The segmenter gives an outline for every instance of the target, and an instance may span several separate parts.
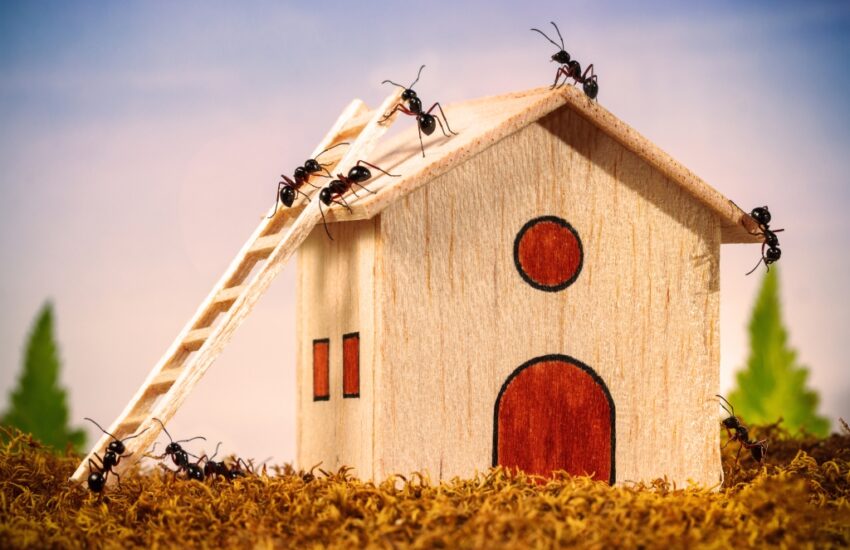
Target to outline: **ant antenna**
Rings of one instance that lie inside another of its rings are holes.
[[[421,75],[422,70],[426,67],[425,66],[424,63],[420,68],[416,78],[413,82],[407,89],[412,89],[412,88],[418,81]]]
[[[764,259],[763,257],[759,259],[759,260],[753,269],[752,269],[744,275],[747,276],[754,272],[757,269]],[[768,272],[769,271],[770,267],[766,263],[767,267]]]
[[[543,36],[551,43],[556,47],[561,48],[559,49],[564,49],[563,46],[560,46],[556,43],[550,38],[542,31],[536,28],[532,28],[531,31],[537,32],[541,34]]]
[[[195,436],[195,437],[187,439],[177,441],[174,443],[183,443],[188,442],[199,439],[206,441],[206,438],[203,436]]]
[[[213,455],[207,459],[208,462],[212,460],[217,454],[222,443],[220,440],[217,445],[215,451]]]
[[[97,422],[90,418],[84,416],[84,420],[87,420],[91,422],[97,426],[104,433],[108,435],[117,441],[119,440],[112,434],[113,433],[108,432],[100,426]]]
[[[174,442],[169,433],[160,419],[154,417],[153,420],[157,421],[161,425],[162,429],[166,434],[171,442],[173,443]]]
[[[557,33],[561,42],[561,48],[563,51],[564,47],[564,42],[558,27],[557,26],[554,21],[550,21]]]
[[[320,156],[328,151],[340,146],[345,145],[349,145],[350,147],[350,142],[342,142],[327,148],[318,154],[313,160],[317,160]]]
[[[397,83],[390,80],[386,80],[382,81],[382,84],[389,83],[390,83],[394,85],[403,89],[405,89],[406,88],[402,85]]]
[[[720,403],[721,407],[728,413],[732,416],[735,416],[734,412],[734,408],[730,402],[725,398],[722,396],[718,394],[716,394],[716,398],[717,397],[724,402],[730,407],[728,408],[723,404],[725,403]]]

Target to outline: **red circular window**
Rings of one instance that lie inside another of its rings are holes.
[[[529,220],[518,233],[514,245],[514,257],[517,270],[524,280],[533,287],[545,291],[558,291],[564,289],[575,281],[581,271],[583,260],[583,251],[581,241],[575,229],[563,219],[553,216],[546,216]]]

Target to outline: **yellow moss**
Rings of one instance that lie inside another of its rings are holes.
[[[409,479],[398,476],[377,484],[357,480],[344,468],[335,473],[295,471],[287,466],[230,483],[223,480],[202,483],[174,479],[162,472],[126,472],[120,489],[110,486],[103,495],[92,495],[83,487],[67,482],[79,459],[73,455],[58,457],[46,451],[25,434],[8,433],[9,440],[0,450],[0,547],[78,547],[96,544],[108,547],[168,547],[181,546],[265,548],[438,547],[463,548],[513,548],[571,546],[587,548],[689,546],[737,547],[759,545],[845,547],[850,541],[850,437],[835,435],[827,439],[792,439],[774,426],[760,430],[771,442],[767,463],[759,466],[746,456],[736,465],[734,444],[725,449],[726,485],[718,491],[700,487],[676,488],[663,481],[616,487],[563,474],[545,481],[495,468],[472,479],[455,479],[439,484],[418,473]]]

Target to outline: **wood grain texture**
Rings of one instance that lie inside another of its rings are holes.
[[[381,213],[377,269],[378,367],[375,373],[375,478],[425,469],[435,478],[467,477],[491,465],[493,449],[493,411],[498,392],[509,375],[530,358],[562,353],[593,367],[609,389],[616,408],[616,471],[618,480],[647,480],[662,476],[682,485],[690,479],[711,486],[720,480],[719,440],[714,396],[719,386],[719,255],[722,222],[702,201],[573,109],[559,109],[387,206]],[[516,271],[512,250],[516,234],[530,219],[551,214],[567,220],[582,237],[585,263],[576,281],[562,292],[544,292],[527,285]]]
[[[567,356],[551,355],[532,359],[511,374],[497,397],[494,422],[494,463],[511,469],[518,468],[530,474],[550,477],[553,472],[562,470],[574,475],[589,475],[598,480],[614,483],[616,478],[614,468],[615,446],[615,406],[611,401],[607,388],[592,369]]]
[[[352,214],[340,209],[334,209],[334,220],[369,219],[416,189],[478,154],[507,136],[560,108],[566,108],[581,116],[665,175],[670,186],[685,189],[720,219],[723,242],[761,242],[756,223],[748,214],[638,132],[597,103],[591,101],[577,88],[567,86],[554,90],[543,88],[472,100],[447,106],[444,111],[451,125],[460,135],[449,138],[433,135],[425,138],[426,158],[421,157],[418,135],[414,121],[407,119],[408,128],[396,137],[383,143],[376,151],[375,162],[400,174],[402,178],[379,177],[370,188],[379,189],[378,193],[354,202]]]
[[[140,429],[145,431],[126,445],[128,453],[135,455],[136,459],[121,461],[121,470],[138,460],[160,433],[160,424],[151,421],[155,417],[167,424],[192,389],[216,358],[282,268],[287,259],[294,253],[320,219],[318,201],[314,200],[296,216],[283,211],[265,217],[193,316],[152,371],[120,416],[113,423],[109,431],[120,438]],[[395,89],[358,129],[357,137],[335,167],[346,171],[361,158],[368,158],[378,140],[387,130],[394,119],[382,120],[384,112],[399,99],[401,91]],[[315,157],[329,146],[341,140],[340,135],[350,128],[352,119],[367,112],[362,102],[355,100],[344,111],[311,156]],[[102,452],[109,440],[105,434],[78,467],[71,479],[82,483],[88,475],[88,459],[95,452]],[[252,252],[258,239],[282,231],[282,237],[272,250],[258,255]],[[181,372],[170,386],[152,384],[165,368],[181,368]],[[216,299],[225,289],[237,286],[242,287],[242,293],[231,302],[224,302]],[[246,280],[253,272],[256,264],[263,260],[263,264],[250,280]],[[202,341],[198,339],[198,329],[209,330]]]
[[[355,475],[367,478],[372,477],[372,444],[374,395],[373,386],[374,360],[374,310],[376,237],[379,221],[374,219],[333,226],[334,240],[330,241],[321,227],[317,227],[302,245],[298,255],[297,333],[298,337],[297,366],[298,391],[297,414],[297,465],[308,469],[320,462],[325,469],[336,469],[343,465],[353,466]],[[330,399],[325,402],[312,402],[310,378],[310,341],[317,338],[330,338]],[[344,398],[344,356],[343,335],[358,332],[359,358],[358,398]]]

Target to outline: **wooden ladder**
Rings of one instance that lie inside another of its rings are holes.
[[[286,262],[321,219],[317,197],[308,203],[296,217],[296,209],[279,208],[272,218],[265,217],[197,310],[147,377],[132,399],[108,430],[120,439],[146,429],[143,434],[126,442],[127,453],[133,453],[133,460],[121,461],[120,470],[140,459],[160,433],[160,425],[151,419],[158,418],[165,424],[172,418],[191,390],[218,356],[226,344]],[[354,139],[350,147],[334,149],[321,157],[323,162],[332,164],[337,160],[334,170],[345,173],[360,159],[366,160],[380,138],[392,124],[393,119],[382,121],[383,117],[400,99],[401,90],[396,90],[374,111],[369,112],[362,100],[355,100],[345,108],[334,125],[313,153],[311,159],[332,145]],[[72,475],[71,480],[81,482],[87,479],[89,472],[89,460],[97,452],[101,456],[112,438],[103,434]]]

